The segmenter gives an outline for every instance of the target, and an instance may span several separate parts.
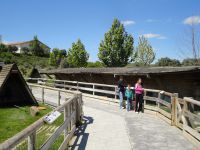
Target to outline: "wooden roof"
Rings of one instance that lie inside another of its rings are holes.
[[[16,99],[18,100],[14,102],[17,103],[17,101],[19,105],[27,104],[38,105],[37,101],[36,100],[25,81],[16,64],[8,64],[10,65],[6,65],[0,66],[0,102],[2,106],[3,104],[3,102],[1,102],[1,98],[6,99],[6,96],[10,95],[9,96],[10,99],[13,95],[17,96],[16,95],[19,97],[14,97],[15,101]],[[5,95],[5,97],[3,96],[1,95]],[[24,101],[21,100],[23,99]],[[7,102],[6,100],[5,103]]]
[[[188,66],[186,67],[136,67],[130,68],[126,67],[112,68],[72,68],[60,69],[44,70],[40,70],[40,73],[43,74],[119,74],[138,75],[155,74],[170,73],[185,72],[189,72],[200,71],[200,66]]]

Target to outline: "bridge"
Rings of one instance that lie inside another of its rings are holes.
[[[151,149],[166,150],[172,149],[181,150],[194,150],[200,148],[200,136],[199,131],[200,115],[190,110],[190,106],[200,106],[199,102],[190,98],[179,98],[177,93],[171,93],[163,91],[150,89],[145,89],[144,98],[144,113],[137,114],[133,111],[127,112],[124,110],[119,110],[117,96],[116,86],[91,83],[86,83],[74,81],[50,80],[44,79],[33,79],[41,82],[39,83],[45,85],[29,84],[35,97],[42,102],[55,107],[62,107],[75,94],[77,90],[82,91],[83,109],[84,114],[82,118],[84,123],[73,132],[75,136],[71,137],[68,147],[71,149],[85,150],[83,149],[91,150],[95,149],[104,150],[122,150],[120,149],[128,150],[132,149],[141,150]]]

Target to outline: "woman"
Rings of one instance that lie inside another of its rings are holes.
[[[135,89],[136,101],[135,112],[138,113],[141,111],[142,111],[142,106],[143,96],[143,92],[144,90],[141,84],[142,84],[142,81],[140,77],[135,85]],[[138,106],[139,103],[139,108]]]

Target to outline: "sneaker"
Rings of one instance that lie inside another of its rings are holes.
[[[138,113],[139,115],[139,112],[135,112]]]

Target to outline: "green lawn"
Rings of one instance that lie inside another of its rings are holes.
[[[25,107],[15,108],[0,108],[0,143],[4,141],[10,137],[11,137],[17,133],[21,131],[28,126],[46,114],[52,110],[50,107],[46,106],[44,106],[48,109],[44,110],[40,110],[39,114],[38,115],[34,117],[30,115],[30,107],[26,106]]]
[[[13,136],[43,116],[52,110],[51,108],[45,105],[40,104],[40,106],[44,106],[48,109],[44,110],[40,110],[40,112],[38,115],[34,117],[30,115],[30,107],[27,106],[18,108],[0,108],[0,143]],[[37,132],[36,137],[37,135],[36,142],[36,147],[37,149],[48,139],[63,122],[63,112],[62,114],[55,122],[50,125],[48,124],[44,124]],[[51,149],[58,149],[64,138],[64,136],[65,135],[61,134],[52,146]],[[17,150],[26,150],[27,148],[27,140],[25,140],[16,147]]]

